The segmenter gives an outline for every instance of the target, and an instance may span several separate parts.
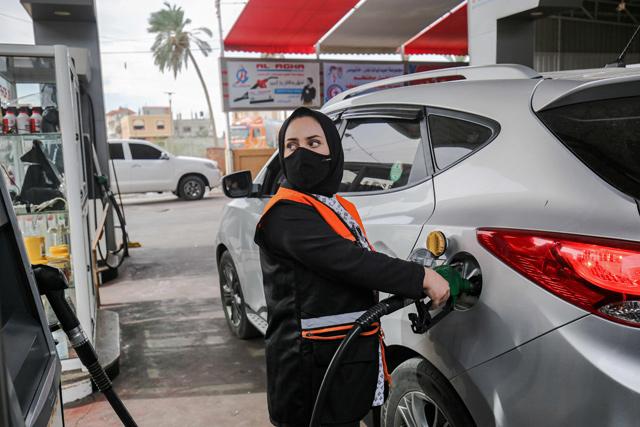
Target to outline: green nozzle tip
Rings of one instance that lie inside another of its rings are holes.
[[[96,180],[99,185],[106,185],[108,182],[107,177],[103,175],[96,175]]]
[[[472,283],[468,280],[464,279],[456,269],[449,265],[442,265],[434,268],[434,270],[444,278],[449,283],[450,293],[454,306],[459,296],[464,293],[469,293],[473,288]]]

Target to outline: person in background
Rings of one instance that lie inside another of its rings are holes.
[[[313,85],[313,79],[310,77],[307,78],[307,83],[304,87],[301,94],[301,99],[304,105],[312,105],[315,99],[316,95],[316,89]]]

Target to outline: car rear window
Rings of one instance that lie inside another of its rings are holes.
[[[563,106],[538,113],[545,124],[581,161],[612,186],[632,197],[640,200],[640,96],[628,97],[593,101]]]

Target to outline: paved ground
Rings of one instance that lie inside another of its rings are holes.
[[[117,280],[101,287],[102,306],[120,314],[122,338],[121,374],[113,383],[140,426],[177,426],[186,427],[209,426],[269,426],[266,407],[264,353],[262,340],[241,341],[234,338],[227,329],[221,306],[213,243],[226,197],[218,193],[213,193],[200,202],[184,202],[172,196],[137,196],[126,200],[125,207],[131,240],[142,242],[142,248],[131,250],[131,257],[125,263]],[[102,396],[96,395],[65,410],[66,426],[121,426]]]

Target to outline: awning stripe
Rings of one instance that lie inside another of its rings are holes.
[[[465,1],[438,20],[404,44],[404,54],[431,54],[454,55],[468,55],[468,49],[467,2]]]
[[[351,14],[332,30],[320,43],[320,53],[355,53],[359,52],[374,53],[396,53],[404,42],[459,4],[461,0],[366,0],[357,7]]]
[[[314,53],[316,44],[320,38],[334,26],[348,11],[354,7],[358,0],[307,0],[301,1],[279,0],[250,0],[224,40],[225,51],[237,51],[271,53]]]

